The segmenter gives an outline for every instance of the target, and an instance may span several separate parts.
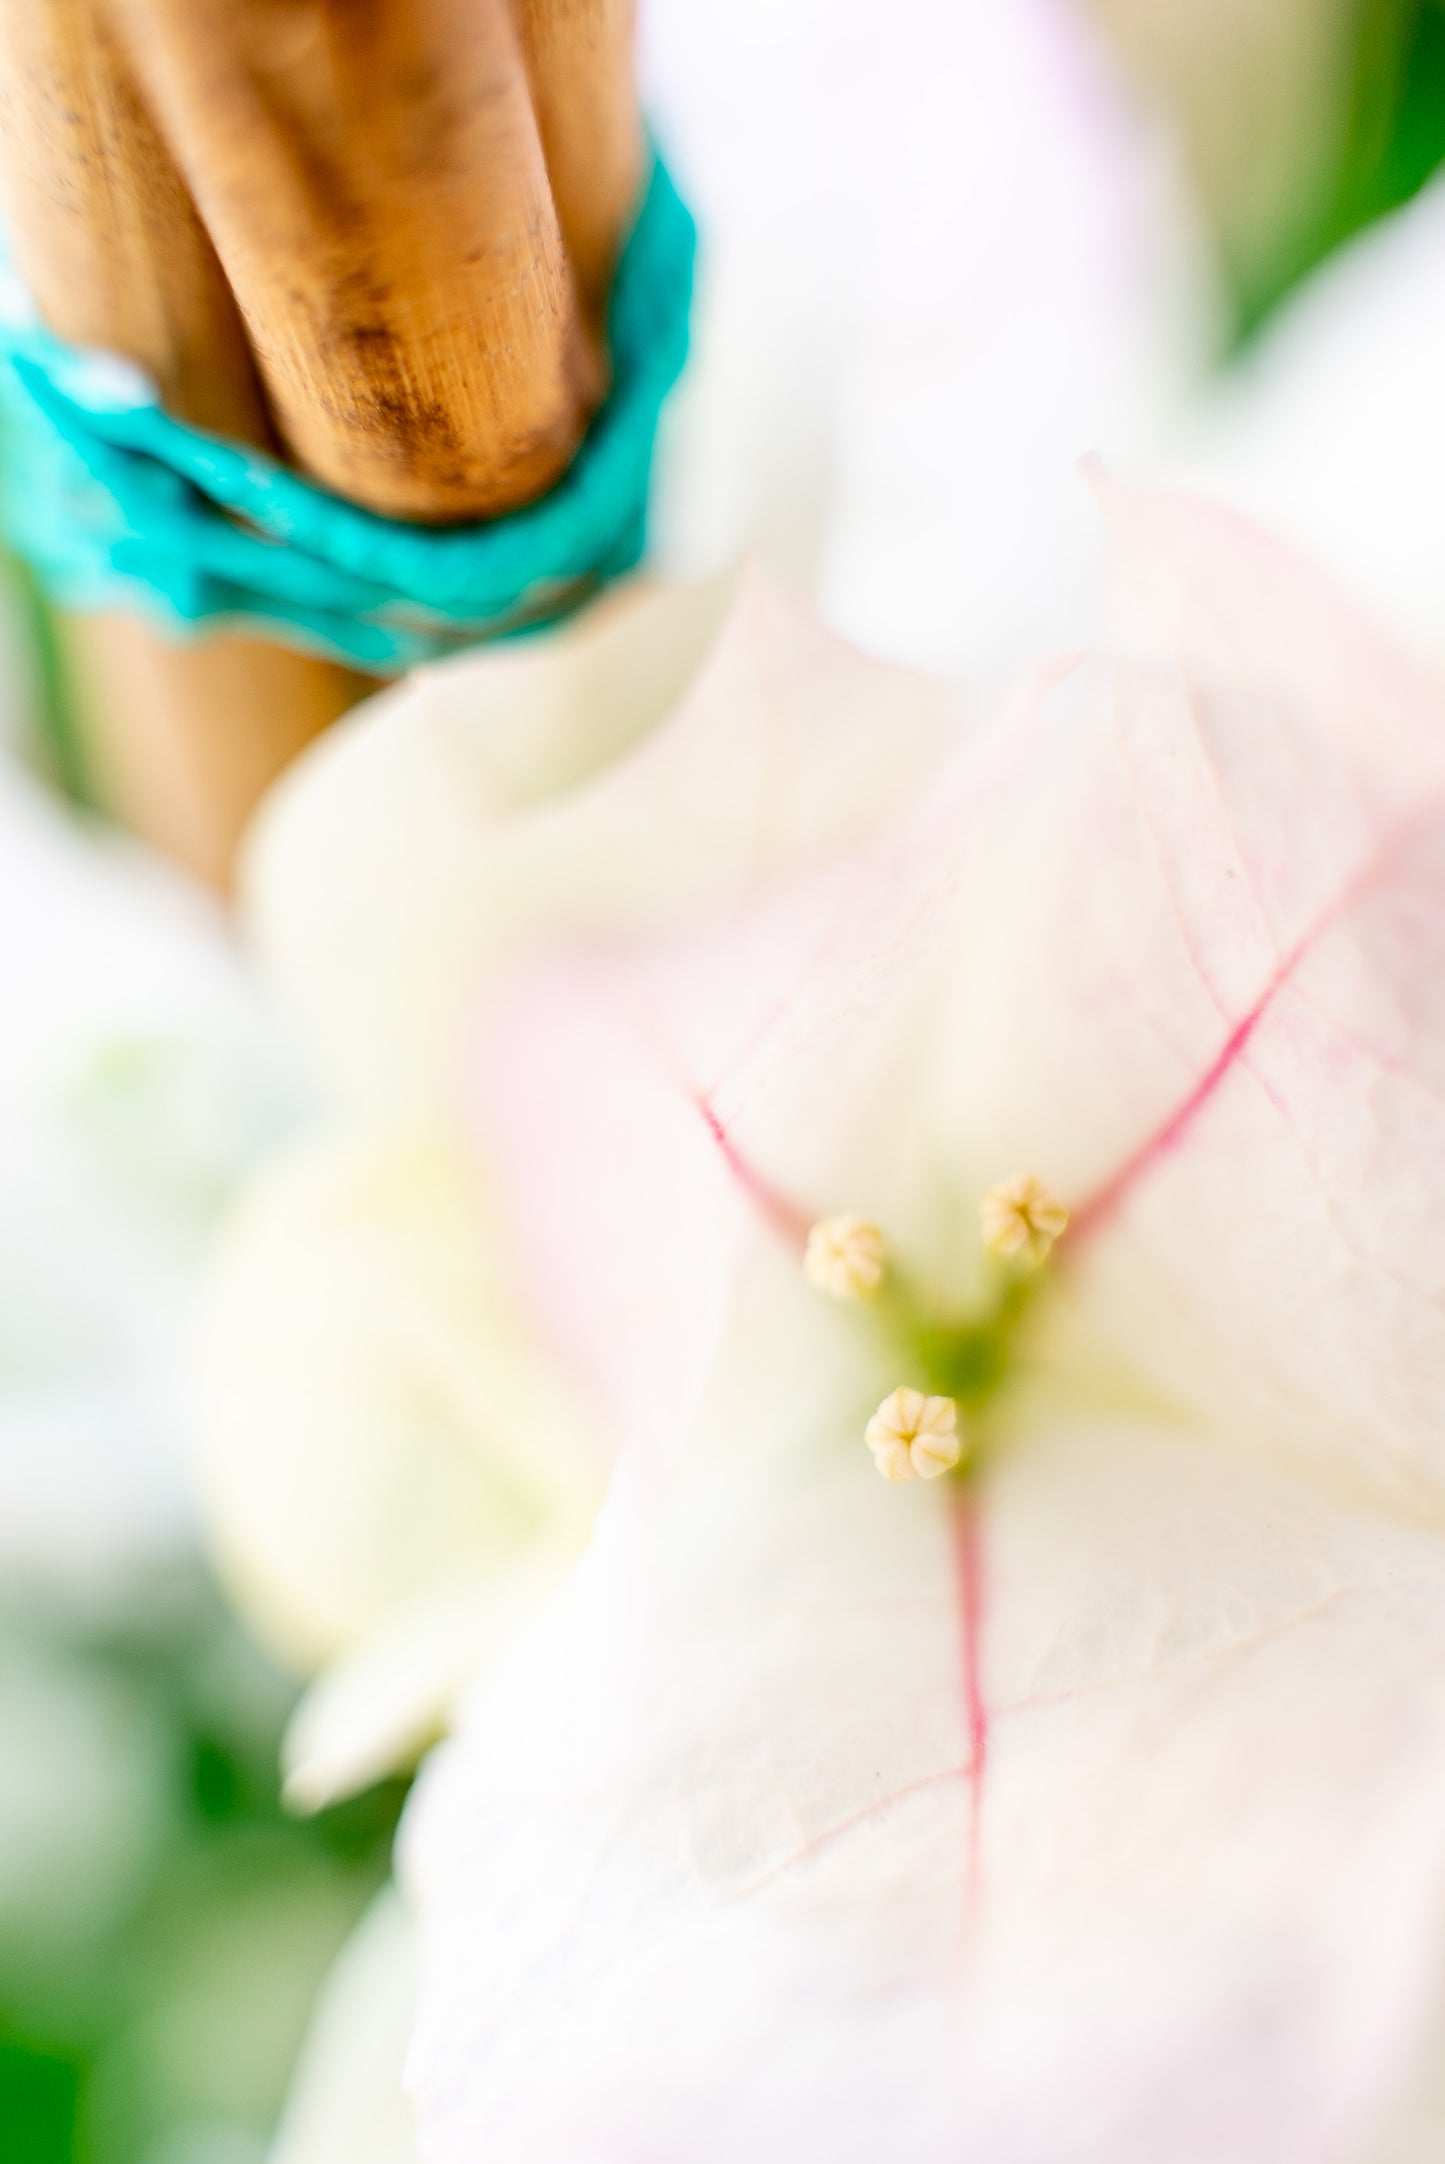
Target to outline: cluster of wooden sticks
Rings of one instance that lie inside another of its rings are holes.
[[[644,145],[633,83],[631,0],[6,0],[0,11],[0,182],[13,255],[49,326],[67,340],[124,354],[153,375],[170,410],[194,424],[271,449],[351,501],[389,516],[433,524],[471,520],[531,502],[563,471],[607,385],[603,321],[611,275],[642,184]],[[207,879],[225,885],[248,813],[276,773],[366,687],[340,667],[238,634],[183,645],[110,614],[66,626],[67,661],[95,788],[114,813]]]

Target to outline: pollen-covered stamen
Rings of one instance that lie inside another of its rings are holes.
[[[1022,1173],[998,1184],[987,1192],[979,1205],[979,1222],[986,1249],[1000,1258],[1041,1265],[1068,1224],[1068,1211],[1035,1176]]]
[[[953,1397],[926,1394],[912,1387],[900,1386],[885,1399],[867,1424],[864,1436],[880,1473],[891,1482],[935,1478],[957,1466],[963,1449],[958,1407]]]
[[[882,1281],[886,1264],[886,1250],[883,1235],[876,1225],[857,1214],[841,1214],[816,1221],[809,1230],[802,1266],[807,1283],[839,1300],[863,1300],[875,1293]]]

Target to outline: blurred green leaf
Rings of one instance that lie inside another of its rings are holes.
[[[73,2155],[82,2069],[74,2059],[48,2048],[43,2041],[0,2032],[0,2128],[5,2132],[6,2154],[18,2164],[68,2164]]]
[[[1250,337],[1296,285],[1344,242],[1415,195],[1445,162],[1445,7],[1440,0],[1369,0],[1359,11],[1346,131],[1313,218],[1306,221],[1296,246],[1271,264],[1266,281],[1239,286],[1235,297],[1240,338]]]
[[[390,1782],[315,1820],[296,1819],[281,1807],[277,1769],[280,1737],[295,1691],[246,1641],[207,1582],[188,1574],[103,1623],[0,1614],[0,1664],[34,1680],[29,1697],[13,1693],[7,1748],[37,1754],[17,1795],[64,1798],[66,1781],[101,1784],[92,1809],[29,1810],[47,1875],[70,1894],[64,1931],[52,1896],[48,1932],[12,1917],[0,1944],[0,2154],[16,2164],[254,2164],[263,2154],[314,1993],[338,1947],[385,1876],[405,1784]],[[143,1833],[113,1865],[95,1850],[125,1792],[148,1813]]]

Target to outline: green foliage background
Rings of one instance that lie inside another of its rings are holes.
[[[1295,285],[1346,240],[1414,195],[1445,160],[1445,0],[1366,0],[1360,10],[1345,128],[1317,200],[1307,207],[1294,236],[1270,259],[1264,272],[1251,275],[1234,266],[1228,296],[1238,337],[1246,340],[1263,326]],[[1230,281],[1232,265],[1222,267]]]
[[[56,1839],[38,1859],[33,1914],[0,1872],[0,2156],[9,2164],[248,2164],[263,2157],[313,1995],[336,1949],[386,1875],[403,1786],[392,1782],[310,1822],[282,1809],[276,1773],[280,1735],[293,1690],[249,1645],[201,1573],[185,1567],[132,1593],[127,1612],[89,1624],[62,1613],[0,1612],[0,1703],[12,1712],[5,1748],[58,1747],[51,1728],[35,1739],[16,1720],[5,1668],[36,1675],[98,1728],[98,1789],[57,1814]],[[115,1818],[130,1822],[116,1854]]]

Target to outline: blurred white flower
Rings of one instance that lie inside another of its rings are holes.
[[[536,648],[486,654],[422,675],[335,734],[281,791],[254,848],[251,913],[261,953],[313,1055],[333,1115],[327,1137],[251,1196],[222,1265],[207,1334],[204,1456],[218,1555],[236,1594],[274,1648],[329,1675],[298,1720],[288,1760],[293,1795],[316,1803],[412,1754],[436,1728],[460,1670],[584,1539],[605,1476],[606,1440],[515,1294],[516,1261],[458,1127],[458,1075],[482,980],[498,983],[537,939],[567,926],[613,929],[727,902],[774,867],[826,854],[910,785],[939,704],[910,687],[884,735],[843,659],[756,592],[736,614],[700,696],[740,714],[709,780],[716,820],[679,850],[666,810],[711,719],[682,717],[646,752],[728,605],[721,587],[680,602],[621,597]],[[642,27],[648,104],[703,222],[703,284],[690,382],[663,448],[657,528],[665,564],[711,568],[747,543],[819,589],[834,619],[886,650],[996,667],[1045,619],[1065,619],[1086,582],[1074,457],[1104,441],[1136,448],[1169,410],[1198,357],[1201,311],[1185,222],[1079,22],[1053,0],[912,0],[883,25],[868,8],[683,7],[655,0]],[[780,779],[814,733],[831,751],[795,800]]]
[[[314,1140],[256,1182],[222,1247],[203,1331],[202,1474],[216,1554],[238,1600],[266,1639],[295,1663],[326,1670],[296,1719],[287,1756],[292,1796],[313,1806],[410,1758],[433,1736],[464,1674],[587,1539],[617,1433],[591,1365],[626,1362],[652,1318],[614,1303],[594,1345],[551,1327],[523,1293],[520,1247],[500,1215],[510,1168],[479,1160],[465,1118],[469,1061],[505,1053],[496,1035],[509,980],[541,944],[568,933],[600,940],[733,907],[784,869],[825,861],[916,787],[951,708],[936,688],[862,661],[753,579],[739,591],[619,595],[543,643],[486,653],[419,676],[335,734],[281,788],[256,831],[249,879],[251,924],[261,961],[326,1081],[331,1114]],[[686,1365],[687,1344],[654,1347],[658,1375]],[[608,1234],[623,1255],[647,1229],[622,1217]],[[701,801],[707,816],[678,824],[673,806]],[[706,1250],[695,1262],[700,1283],[716,1266]]]
[[[197,1257],[220,1204],[290,1114],[290,1089],[215,906],[134,850],[73,818],[9,760],[0,769],[0,1507],[0,1577],[102,1599],[133,1567],[191,1545],[191,1520],[180,1440],[185,1343]]]
[[[411,2069],[426,2164],[503,2160],[989,2158],[989,2164],[1303,2164],[1371,2156],[1415,2075],[1445,1944],[1445,705],[1310,575],[1232,516],[1106,490],[1119,567],[1116,631],[1100,652],[1043,665],[991,729],[961,729],[901,819],[854,851],[746,888],[698,922],[567,935],[507,995],[473,1061],[470,1114],[531,1292],[624,1418],[627,1444],[588,1556],[491,1675],[425,1775],[406,1850],[423,1926],[421,2019]],[[976,1415],[978,1477],[885,1486],[861,1439],[901,1360]],[[980,1195],[1027,1169],[1071,1210],[1055,1254],[1024,1277],[990,1275],[977,1227]],[[842,1210],[865,1214],[899,1258],[891,1303],[836,1302],[805,1282],[807,1227]],[[715,733],[665,799],[673,847],[705,846],[731,742],[717,701]],[[805,766],[778,760],[775,809],[810,795]],[[822,730],[793,739],[826,790],[833,752]],[[870,678],[876,743],[907,690]]]
[[[1092,535],[1072,467],[1087,452],[1142,459],[1198,378],[1214,332],[1201,248],[1161,145],[1146,133],[1072,0],[770,0],[643,0],[639,31],[645,102],[702,226],[701,272],[690,367],[666,420],[653,525],[664,569],[695,577],[752,543],[772,572],[807,584],[833,627],[885,657],[946,672],[1011,667],[1069,611],[1087,625]]]

